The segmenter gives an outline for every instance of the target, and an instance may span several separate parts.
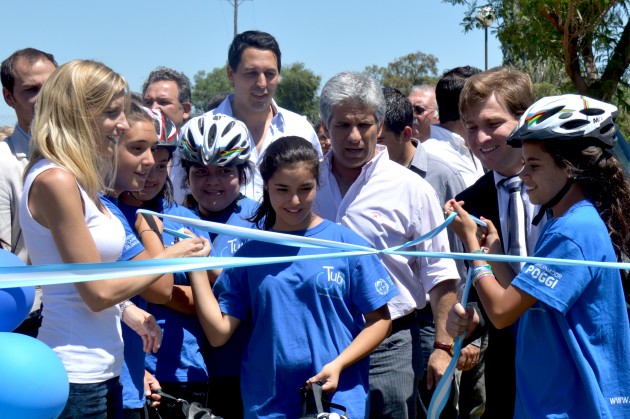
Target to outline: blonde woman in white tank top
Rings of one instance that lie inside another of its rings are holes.
[[[125,112],[128,98],[127,85],[122,77],[101,63],[91,61],[77,60],[65,64],[56,70],[41,90],[32,127],[31,160],[25,171],[25,189],[20,208],[20,218],[26,245],[33,264],[58,263],[91,263],[117,260],[123,247],[124,235],[122,225],[99,201],[98,192],[106,190],[105,179],[111,173],[115,147],[120,137],[128,128]],[[44,320],[38,338],[50,345],[62,360],[70,378],[70,394],[68,402],[60,418],[122,418],[122,396],[118,380],[123,356],[118,304],[137,294],[159,279],[160,275],[142,276],[44,287]],[[189,256],[207,256],[211,247],[206,239],[196,238],[185,240],[176,254],[164,252],[160,257]]]

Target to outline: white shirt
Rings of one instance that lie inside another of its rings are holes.
[[[117,305],[110,307],[99,312],[93,312],[82,299],[74,283],[43,286],[43,319],[37,338],[52,348],[60,358],[68,374],[70,383],[99,383],[120,375],[124,356],[120,317],[120,310]],[[50,230],[37,222],[32,216],[28,208],[28,194],[33,181],[41,172],[60,167],[44,159],[36,163],[30,170],[25,180],[24,192],[19,209],[25,243],[33,265],[57,263],[63,263]],[[121,254],[125,240],[125,233],[121,222],[114,215],[101,213],[82,188],[78,185],[84,205],[85,222],[90,231],[103,262],[116,262]]]
[[[540,209],[540,205],[534,205],[529,201],[529,197],[524,188],[522,188],[521,195],[526,216],[525,227],[527,250],[527,255],[533,255],[537,241],[547,220],[545,215],[537,226],[532,225],[532,220],[538,213]],[[497,197],[502,236],[501,240],[506,250],[509,242],[508,212],[509,194],[499,183],[506,177],[494,171],[493,173],[495,184],[497,191]]]
[[[375,157],[363,166],[360,174],[343,198],[331,169],[333,151],[329,152],[324,158],[320,172],[320,187],[313,209],[320,216],[348,227],[363,237],[376,249],[383,249],[403,244],[424,235],[445,221],[434,189],[423,179],[406,168],[390,160],[385,146],[377,145]],[[459,278],[454,260],[446,258],[409,257],[383,254],[381,260],[401,294],[388,303],[392,319],[399,318],[426,304],[426,294],[438,283]],[[413,251],[449,252],[448,238],[444,230],[434,238],[407,249]]]
[[[258,168],[258,164],[265,151],[270,144],[277,139],[286,136],[298,136],[303,138],[312,143],[321,160],[323,155],[317,135],[311,125],[305,117],[280,107],[272,100],[272,106],[274,113],[269,128],[258,153],[250,133],[250,140],[252,140],[252,151],[249,159],[255,166],[253,179],[248,179],[247,184],[241,187],[241,192],[246,196],[257,201],[261,200],[263,193],[263,181]],[[207,113],[212,115],[219,114],[224,114],[233,117],[232,105],[234,94],[230,94],[217,108]]]
[[[479,178],[485,174],[481,162],[472,154],[465,141],[460,135],[436,125],[431,125],[430,138],[421,143],[427,152],[444,160],[454,169],[460,173],[467,187],[475,183]]]

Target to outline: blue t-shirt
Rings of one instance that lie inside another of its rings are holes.
[[[242,360],[241,387],[246,417],[277,417],[279,413],[291,419],[301,416],[301,398],[298,391],[305,381],[320,371],[323,366],[336,358],[353,340],[365,326],[363,314],[369,313],[386,304],[398,291],[376,255],[315,260],[227,269],[223,271],[214,287],[222,312],[240,319],[252,316],[252,334]],[[331,401],[346,406],[350,418],[364,418],[367,407],[369,356],[342,371],[338,388]],[[263,257],[330,253],[329,249],[299,248],[249,240],[236,252],[237,257]],[[369,246],[367,242],[349,229],[325,220],[313,228],[293,234]]]
[[[205,216],[199,213],[198,208],[192,209],[202,220],[248,228],[256,228],[255,224],[247,219],[252,217],[258,207],[258,202],[241,195],[235,201],[222,211],[214,213],[210,216]],[[218,235],[215,233],[211,232],[209,233],[212,246],[211,256],[218,257],[229,257],[233,255],[247,239],[222,234]]]
[[[125,216],[118,207],[119,202],[116,198],[99,194],[101,201],[110,211],[110,212],[120,220],[124,228],[126,237],[121,256],[118,260],[123,261],[131,260],[143,251],[144,247],[136,235],[135,230],[131,227],[134,223],[127,220]]]
[[[124,344],[124,360],[120,378],[123,388],[123,407],[126,409],[133,409],[142,408],[145,402],[144,387],[144,360],[143,343],[141,338],[136,332],[129,328],[126,324],[122,323],[122,332]],[[144,251],[144,247],[136,235],[135,231],[131,226],[127,219],[118,207],[119,201],[115,198],[101,195],[100,198],[103,203],[110,211],[115,216],[121,221],[125,231],[125,242],[122,254],[118,261],[124,261],[131,260]],[[147,302],[139,296],[135,296],[129,299],[140,308],[146,310],[147,306]]]
[[[204,351],[208,368],[209,377],[240,377],[242,354],[249,338],[251,325],[249,320],[245,320],[227,343],[219,348],[211,347],[207,341],[204,345]],[[235,201],[223,210],[207,215],[201,215],[196,207],[194,210],[203,220],[208,221],[248,228],[257,228],[253,222],[246,220],[253,216],[258,206],[257,202],[240,194]],[[247,239],[228,235],[210,232],[212,246],[211,257],[232,257]]]
[[[162,305],[149,303],[147,311],[153,314],[161,328],[163,335],[162,344],[158,352],[146,355],[144,363],[146,369],[156,377],[160,383],[184,382],[207,382],[208,377],[205,363],[200,349],[206,338],[197,317],[180,313]],[[186,208],[180,205],[167,203],[163,200],[156,212],[199,220],[199,218]],[[193,226],[184,224],[168,219],[163,219],[164,227],[176,230],[187,228],[196,235],[208,238],[208,233]],[[135,220],[138,207],[119,203],[119,207],[128,220]],[[190,286],[190,282],[185,272],[175,272],[174,277],[174,285]],[[162,234],[164,246],[171,246],[176,243],[176,238],[167,232]]]
[[[515,418],[570,417],[597,418],[615,418],[630,417],[630,331],[619,270],[593,267],[548,265],[537,263],[525,265],[511,284],[539,300],[520,317],[516,355],[516,381],[517,395],[515,411]],[[616,256],[605,225],[594,206],[588,201],[581,201],[572,206],[563,216],[548,223],[536,246],[535,256],[564,259],[616,262]]]

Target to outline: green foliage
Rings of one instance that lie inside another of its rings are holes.
[[[276,102],[282,107],[307,117],[312,124],[318,119],[318,106],[319,98],[316,94],[322,78],[305,67],[304,63],[297,62],[283,67],[281,73],[280,81],[276,90],[275,97]]]
[[[402,92],[403,94],[408,95],[414,85],[429,84],[435,84],[437,81],[437,66],[438,60],[435,56],[417,51],[396,59],[388,64],[385,68],[377,65],[372,65],[365,68],[363,73],[377,80],[384,86],[394,87]]]
[[[227,76],[226,67],[214,68],[211,72],[207,73],[205,71],[201,70],[194,75],[194,86],[192,90],[192,95],[193,105],[195,109],[195,113],[201,113],[205,112],[209,102],[214,97],[219,94],[233,91],[232,85]]]
[[[482,5],[476,0],[442,0],[447,3],[468,5],[469,9],[461,22],[467,32],[481,26],[477,19],[477,13],[480,8],[490,5],[498,18],[493,31],[501,42],[504,54],[504,65],[514,65],[519,62],[555,62],[574,86],[574,90],[580,93],[610,101],[618,94],[619,83],[624,80],[626,70],[630,63],[630,27],[628,19],[628,0],[485,0]]]

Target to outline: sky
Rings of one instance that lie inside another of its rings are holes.
[[[76,59],[94,59],[105,63],[126,78],[132,90],[139,91],[149,72],[160,65],[181,71],[191,78],[200,70],[208,71],[226,65],[228,48],[234,33],[233,8],[229,0],[109,0],[100,2],[81,0],[0,0],[0,8],[3,18],[0,46],[0,61],[21,48],[32,47],[52,53],[60,64]],[[439,73],[454,67],[470,65],[483,69],[485,64],[484,31],[480,28],[464,34],[461,24],[466,9],[436,0],[394,0],[379,2],[372,0],[243,0],[238,9],[238,32],[254,29],[270,32],[279,41],[283,65],[300,62],[322,78],[322,85],[339,71],[361,71],[369,65],[385,66],[395,59],[416,51],[437,56]],[[491,27],[488,36],[489,67],[500,65],[502,61],[500,45]],[[16,121],[14,111],[1,100],[0,109],[0,125],[12,125]]]

